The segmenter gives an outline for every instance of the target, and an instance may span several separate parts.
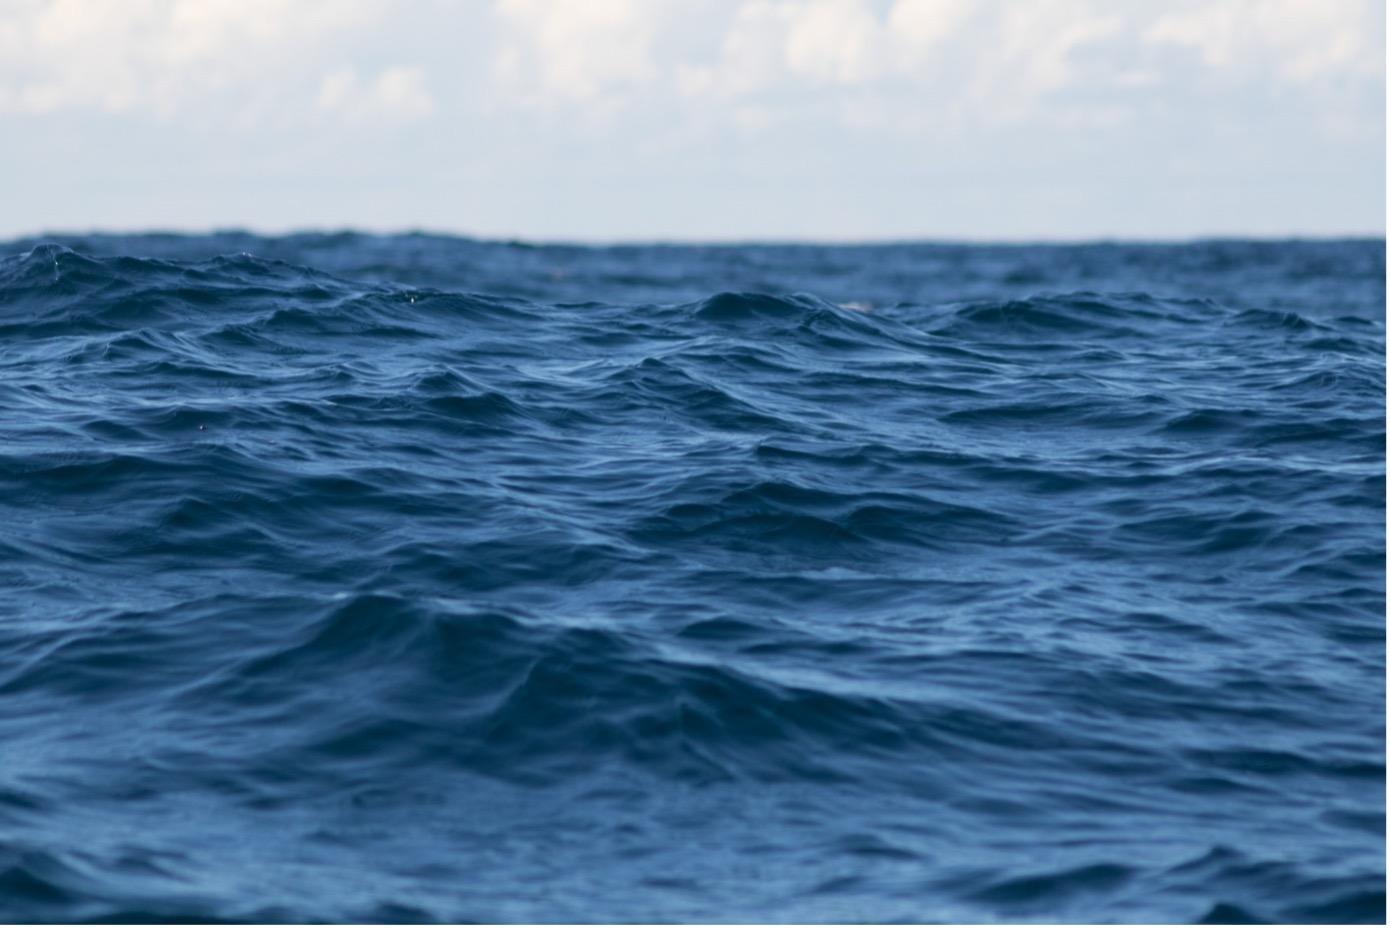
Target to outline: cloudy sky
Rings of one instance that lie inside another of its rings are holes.
[[[1385,226],[1385,7],[1379,0],[325,0],[0,0],[0,236],[52,230],[245,227],[271,231],[299,228],[425,229],[545,239],[1173,238],[1206,235],[1383,234]]]

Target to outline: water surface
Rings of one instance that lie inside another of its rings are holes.
[[[1058,246],[534,246],[433,236],[219,234],[43,238],[0,249],[0,921],[113,919],[459,921],[1382,921],[1384,914],[1385,244],[1381,241]]]

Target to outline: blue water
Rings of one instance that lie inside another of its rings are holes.
[[[545,247],[425,236],[80,236],[0,246],[0,921],[56,920],[1379,921],[1384,917],[1385,270],[1383,241],[1056,246]]]

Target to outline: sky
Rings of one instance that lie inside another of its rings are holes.
[[[244,228],[272,232],[300,229],[428,230],[544,240],[1047,240],[1385,234],[1385,7],[1382,0],[375,0],[0,0],[0,236],[55,231]]]

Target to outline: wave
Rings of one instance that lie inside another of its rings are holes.
[[[539,246],[412,235],[218,233],[13,243],[0,261],[0,582],[0,735],[10,749],[0,780],[0,914],[14,920],[634,921],[1379,921],[1383,915],[1384,441],[1383,243],[1205,243],[1186,246]]]

